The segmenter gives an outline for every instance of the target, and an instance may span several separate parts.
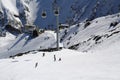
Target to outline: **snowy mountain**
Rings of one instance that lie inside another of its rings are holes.
[[[27,53],[35,51],[43,50],[51,48],[55,48],[56,46],[56,33],[55,33],[52,31],[45,31],[45,32],[40,34],[39,36],[35,38],[31,38],[31,35],[27,34],[22,34],[17,37],[14,36],[9,33],[7,33],[7,36],[2,38],[0,38],[0,50],[1,50],[0,54],[0,58],[7,58],[11,56],[13,56],[17,54],[23,53]],[[60,47],[62,47],[62,46],[60,43]]]
[[[0,0],[0,28],[5,29],[3,28],[7,26],[5,25],[9,25],[16,29],[21,30],[22,26],[23,28],[25,24],[33,24],[37,16],[37,7],[39,3],[38,4],[36,0]]]
[[[61,42],[63,42],[64,46],[65,47],[70,49],[74,49],[85,52],[91,50],[98,50],[102,48],[106,49],[108,45],[109,46],[112,45],[117,42],[119,42],[120,38],[120,13],[112,15],[111,15],[98,18],[95,19],[91,21],[88,21],[74,25],[67,29],[63,29],[61,32]]]
[[[60,8],[60,23],[68,23],[65,21],[68,17],[70,18],[74,21],[71,22],[76,23],[77,20],[77,24],[75,24],[66,29],[61,30],[61,35],[60,33],[61,38],[60,40],[65,48],[73,49],[81,51],[88,51],[100,46],[101,45],[105,45],[104,47],[106,47],[105,43],[108,42],[111,44],[115,41],[119,39],[119,13],[119,3],[120,1],[116,0],[112,0],[108,1],[104,0],[93,0],[95,1],[87,0],[70,0],[69,2],[64,0],[59,1],[54,0],[56,1],[51,0],[47,1],[43,0],[39,1],[35,0],[9,0],[7,3],[7,0],[1,0],[0,3],[0,18],[1,28],[0,32],[5,26],[6,25],[10,25],[15,28],[19,30],[21,30],[24,26],[26,24],[31,24],[31,26],[34,22],[37,25],[42,25],[39,27],[43,27],[46,26],[46,28],[48,24],[53,25],[51,24],[55,24],[55,15],[54,17],[52,8],[54,7],[53,5],[57,4]],[[25,50],[29,51],[30,50],[35,50],[40,48],[44,49],[52,47],[55,45],[55,37],[48,37],[53,40],[45,41],[44,40],[44,38],[48,36],[45,35],[49,35],[53,36],[53,34],[49,33],[40,34],[41,37],[38,37],[34,39],[31,39],[29,40],[30,35],[25,33],[17,35],[17,37],[11,44],[9,43],[10,46],[4,47],[7,48],[0,53],[4,53],[5,51],[9,51],[9,52],[14,54],[17,50],[19,53],[22,51],[26,52],[25,51]],[[41,14],[43,10],[47,11],[47,17],[46,19],[42,19],[40,14]],[[29,46],[33,46],[34,43],[38,45],[34,48],[33,48]],[[108,15],[110,16],[106,16],[102,17],[99,16],[104,16],[102,15]],[[118,35],[114,40],[114,38],[115,36],[113,35]],[[113,14],[115,15],[109,15],[109,14]],[[45,43],[43,45],[42,42],[44,42]],[[21,49],[20,52],[19,51],[18,49]],[[40,44],[36,43],[39,42],[40,42]],[[113,13],[118,13],[116,14]],[[47,46],[45,45],[48,44]],[[10,51],[13,50],[12,52]],[[92,2],[92,6],[91,4]],[[93,18],[97,18],[96,19]]]
[[[41,28],[44,27],[49,27],[51,28],[56,27],[56,23],[53,23],[57,20],[56,19],[53,12],[53,7],[54,1],[57,1],[56,2],[60,8],[60,15],[59,20],[60,18],[60,23],[66,23],[73,24],[87,20],[92,20],[98,17],[106,16],[109,15],[117,13],[120,11],[120,1],[118,0],[68,0],[70,1],[65,0],[50,0],[48,1],[44,0],[40,0],[40,7],[38,11],[38,16],[35,22],[35,24],[40,26]],[[42,11],[46,11],[47,15],[46,19],[44,19],[41,17]]]
[[[118,0],[60,0],[0,0],[0,74],[0,79],[3,80],[120,80],[120,52],[120,12],[119,14],[120,6],[120,1]],[[42,31],[35,31],[39,34],[34,37],[35,33],[32,30],[34,24],[42,28],[47,27],[51,28],[55,28],[56,23],[55,21],[56,19],[53,13],[53,9],[56,4],[60,7],[60,23],[70,24],[69,26],[60,28],[60,35],[59,33],[60,41],[59,46],[63,48],[56,52],[56,31],[49,30],[45,30],[39,29]],[[44,19],[40,17],[43,10],[47,13],[47,17]],[[29,28],[27,33],[26,31],[22,33],[22,29],[24,29],[25,25],[29,25],[25,28]],[[5,31],[9,29],[11,31]],[[15,34],[10,34],[13,32]]]
[[[77,50],[81,52],[98,51],[104,49],[109,48],[105,46],[112,46],[117,43],[119,43],[120,35],[119,37],[120,31],[120,13],[117,13],[117,14],[101,17],[95,19],[91,21],[87,21],[85,22],[79,23],[68,28],[62,29],[60,31],[60,35],[59,33],[60,38],[60,42],[62,47],[69,49]],[[31,35],[29,34],[24,33],[15,38],[9,35],[5,37],[6,41],[7,42],[5,42],[3,38],[1,38],[0,45],[2,51],[0,53],[0,58],[7,57],[9,57],[15,55],[19,53],[25,53],[31,51],[36,51],[44,49],[55,48],[56,46],[56,33],[53,31],[46,31],[43,33],[39,34],[39,36],[35,38],[31,38]],[[1,46],[5,44],[4,43],[8,43],[7,45],[3,46]]]
[[[87,20],[92,20],[98,17],[106,16],[109,15],[117,13],[120,11],[120,1],[118,0],[83,0],[68,0],[70,1],[64,0],[47,0],[49,1],[43,0],[1,0],[0,3],[0,25],[2,26],[9,23],[9,24],[13,25],[17,29],[24,26],[24,24],[34,24],[40,27],[40,28],[44,28],[46,27],[51,28],[55,28],[56,26],[56,22],[55,24],[56,19],[54,15],[53,8],[56,3],[59,6],[60,10],[60,23],[66,23],[73,24]],[[46,15],[47,15],[46,19],[43,19],[41,16],[41,15],[43,11],[46,11]]]

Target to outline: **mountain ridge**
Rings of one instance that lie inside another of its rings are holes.
[[[7,18],[11,19],[10,20],[11,21],[15,20],[16,22],[22,24],[19,26],[21,26],[28,23],[30,24],[34,24],[40,27],[41,28],[45,28],[51,27],[55,28],[56,26],[56,22],[55,24],[56,19],[54,15],[53,8],[54,1],[58,2],[54,4],[58,5],[60,8],[60,23],[76,24],[77,23],[82,22],[86,20],[92,20],[98,17],[106,16],[109,15],[117,13],[120,11],[120,1],[118,0],[108,0],[110,1],[104,0],[69,0],[69,2],[65,0],[51,0],[47,1],[43,0],[9,0],[5,5],[5,1],[3,0],[1,0],[0,3],[0,11],[2,14],[0,14],[1,16],[4,15],[5,18],[4,23],[5,24],[9,21]],[[44,19],[41,17],[42,11],[46,11],[47,15],[46,19]],[[2,17],[0,22],[1,24],[2,22]],[[15,15],[19,17],[16,17],[14,15],[15,12]],[[15,24],[15,26],[17,25],[19,24]],[[6,5],[7,4],[9,5]]]

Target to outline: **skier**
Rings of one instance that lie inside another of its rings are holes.
[[[35,69],[38,65],[38,62],[35,63]]]
[[[56,55],[54,55],[54,61],[56,61]]]

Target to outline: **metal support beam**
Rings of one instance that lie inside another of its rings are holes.
[[[59,50],[59,16],[56,16],[57,29],[56,33],[57,31],[57,37],[56,35],[57,39],[57,50]]]

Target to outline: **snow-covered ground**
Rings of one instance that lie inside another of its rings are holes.
[[[94,20],[78,24],[74,25],[67,29],[63,29],[61,32],[61,35],[62,41],[64,45],[64,47],[74,49],[81,51],[87,51],[92,50],[94,51],[95,49],[98,50],[101,48],[103,49],[103,46],[106,50],[106,46],[114,45],[112,44],[120,41],[120,13],[117,14],[111,15],[98,18],[97,18]]]
[[[22,53],[34,50],[39,50],[51,48],[55,48],[56,46],[56,33],[53,32],[55,31],[45,31],[45,32],[41,34],[37,37],[32,39],[30,39],[30,35],[28,34],[22,34],[17,37],[13,39],[13,37],[15,37],[14,35],[12,38],[12,34],[11,36],[9,32],[9,36],[7,33],[7,36],[5,38],[3,37],[0,38],[0,42],[1,40],[0,45],[1,43],[0,48],[1,52],[0,53],[0,58],[3,58],[8,57],[12,55],[15,55],[19,53]]]
[[[0,59],[0,79],[3,80],[120,80],[120,59],[119,61],[120,55],[120,51],[118,51],[117,44],[114,45],[114,46],[104,51],[84,53],[79,52],[71,50],[66,49],[60,50],[62,51],[50,52],[34,52],[27,55],[24,55],[20,57],[16,57],[13,59]],[[56,61],[54,61],[54,54],[56,58]],[[45,55],[43,58],[43,53],[45,53]],[[58,60],[61,58],[61,61]]]
[[[94,20],[87,22],[80,23],[72,26],[69,28],[64,29],[60,31],[60,41],[64,44],[60,46],[62,46],[66,48],[68,48],[85,52],[88,51],[93,51],[105,48],[106,50],[106,46],[110,46],[114,44],[112,43],[115,43],[120,40],[120,13],[117,14],[111,15],[98,18]],[[22,34],[17,37],[14,41],[10,42],[9,41],[5,43],[9,43],[8,45],[4,46],[5,47],[0,49],[2,49],[0,53],[0,58],[6,57],[20,53],[26,52],[34,50],[42,49],[55,48],[56,44],[56,33],[55,33],[52,31],[45,31],[45,33],[40,34],[39,37],[33,38],[34,39],[30,39],[30,35],[26,34]],[[1,48],[3,44],[6,45],[2,42],[5,41],[4,38],[1,38],[2,41],[0,43],[1,45],[0,46]],[[8,35],[5,37],[11,38],[13,38]],[[6,39],[7,41],[7,38]]]
[[[6,37],[0,37],[0,51],[6,49],[6,45],[7,46],[15,40],[15,36],[7,32],[6,35]]]
[[[61,51],[49,52],[39,52],[39,49],[45,49],[52,48],[56,47],[56,34],[52,31],[46,31],[35,38],[30,39],[30,35],[26,34],[21,34],[16,37],[12,35],[9,33],[7,33],[6,37],[0,37],[0,80],[120,80],[120,59],[119,61],[120,55],[120,46],[119,48],[120,42],[120,13],[117,14],[101,17],[91,21],[87,21],[74,25],[69,28],[63,29],[60,34],[60,39],[63,44],[63,48],[69,48],[71,49],[62,49]],[[2,0],[0,2],[0,10],[2,10],[4,6],[8,11],[9,12],[9,8],[7,4],[13,6],[12,8],[14,9],[10,11],[11,14],[13,12],[12,16],[14,16],[12,19],[16,18],[17,13],[19,13],[14,6],[16,6],[16,4],[17,0],[13,0],[14,5],[11,5],[11,0],[6,4],[2,5],[1,4],[6,1]],[[7,57],[13,56],[19,53],[24,53],[27,52],[30,54],[25,54],[22,56],[13,58],[9,58]],[[30,14],[27,18],[29,19],[33,17],[37,11],[36,10],[34,14],[27,13]],[[25,5],[20,4],[24,7],[28,8],[31,6],[24,4]],[[35,1],[36,6],[37,8],[37,4],[36,0]],[[50,19],[50,21],[54,21],[52,20]],[[22,8],[17,8],[20,9]],[[72,49],[74,50],[69,50]]]
[[[101,49],[87,52],[80,52],[73,50],[66,49],[62,49],[61,51],[50,52],[41,52],[35,51],[31,52],[28,54],[18,57],[12,58],[0,59],[0,79],[3,80],[120,80],[120,59],[120,47],[119,49],[120,42],[118,41],[108,46],[108,43],[105,49],[105,47],[101,47]],[[49,33],[50,35],[50,33],[55,36],[53,32],[49,31],[48,31],[44,34]],[[56,57],[56,61],[54,61],[54,60]],[[55,58],[54,59],[54,54],[55,56]],[[44,57],[43,55],[45,53]],[[14,40],[14,37],[13,38]]]

